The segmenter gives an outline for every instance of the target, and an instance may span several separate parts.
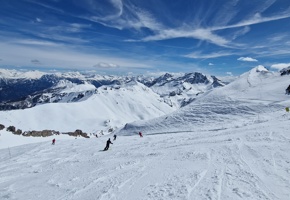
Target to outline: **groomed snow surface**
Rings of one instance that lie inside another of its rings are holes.
[[[71,137],[57,138],[55,145],[51,145],[52,136],[41,142],[8,148],[12,137],[21,137],[1,130],[0,145],[7,144],[0,151],[0,199],[18,200],[22,199],[37,200],[41,199],[54,200],[139,200],[154,199],[158,200],[209,199],[222,200],[226,199],[273,200],[290,200],[290,130],[289,126],[290,114],[285,111],[285,107],[290,105],[289,96],[285,94],[285,90],[289,84],[289,77],[282,77],[257,68],[243,75],[236,81],[222,88],[212,91],[178,111],[151,120],[128,123],[125,128],[117,132],[117,140],[113,142],[108,151],[103,151],[107,139],[113,135],[107,135],[97,138],[84,139]],[[14,115],[14,110],[4,118],[13,121],[9,116]],[[144,138],[137,135],[138,131],[143,131]],[[17,119],[24,125],[25,121],[22,117]],[[26,116],[30,116],[27,110]]]
[[[0,170],[1,174],[0,187],[0,199],[28,199],[32,200],[45,199],[49,200],[108,199],[130,200],[147,199],[264,199],[290,199],[290,139],[289,128],[290,115],[283,115],[281,111],[276,115],[276,120],[271,123],[267,122],[253,124],[238,128],[226,130],[148,135],[141,138],[137,135],[131,136],[118,136],[107,152],[102,151],[109,136],[105,136],[98,138],[66,140],[57,140],[55,145],[51,145],[50,141],[0,150]]]

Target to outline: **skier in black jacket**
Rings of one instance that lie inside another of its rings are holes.
[[[109,145],[112,144],[113,144],[110,140],[110,138],[109,138],[106,143],[106,148],[105,146],[104,151],[108,150],[109,149]]]

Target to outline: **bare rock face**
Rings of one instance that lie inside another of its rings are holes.
[[[9,126],[9,128],[8,126],[6,130],[13,133],[16,132],[16,128],[13,126]]]
[[[2,130],[6,127],[4,125],[0,124],[0,130]]]
[[[114,131],[114,129],[113,128],[109,128],[108,131],[110,133]]]
[[[22,133],[22,130],[21,129],[17,129],[16,133],[15,131],[14,134],[19,135],[23,134]]]
[[[290,95],[290,84],[286,90],[286,94],[289,95]]]
[[[64,134],[67,134],[71,136],[78,137],[76,136],[81,136],[87,138],[88,138],[90,137],[86,134],[88,133],[82,132],[82,130],[77,129],[77,130],[73,132],[68,132]]]
[[[21,135],[25,136],[40,137],[46,137],[54,135],[58,135],[61,134],[57,131],[51,130],[43,130],[41,131],[26,131]]]
[[[280,71],[281,76],[288,75],[290,75],[290,66],[281,70]]]
[[[54,135],[60,135],[60,131],[50,130],[34,131],[36,130],[30,131],[24,131],[23,133],[21,129],[17,129],[13,126],[8,126],[6,130],[13,133],[13,134],[17,135],[21,135],[27,137],[48,137]],[[87,133],[86,133],[81,130],[77,129],[77,130],[73,132],[68,132],[63,134],[67,134],[71,136],[77,137],[77,136],[81,137],[81,136],[86,138],[90,138]],[[5,127],[4,125],[0,124],[0,130],[4,129]]]

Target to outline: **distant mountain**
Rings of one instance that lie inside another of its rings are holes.
[[[82,101],[87,99],[98,91],[96,90],[102,86],[119,87],[133,81],[139,82],[150,88],[164,99],[165,102],[172,107],[177,108],[185,106],[196,99],[198,95],[202,94],[211,89],[224,86],[225,84],[214,76],[207,76],[200,73],[189,73],[182,75],[174,75],[167,73],[157,78],[141,76],[105,76],[93,74],[84,74],[79,72],[57,73],[46,73],[35,71],[22,72],[14,70],[6,70],[0,69],[0,110],[24,109],[47,103],[55,103],[59,102],[66,103]]]
[[[214,76],[207,76],[197,72],[193,73],[187,73],[183,75],[175,76],[168,73],[155,79],[152,83],[150,87],[157,93],[162,97],[163,97],[168,104],[174,107],[183,107],[187,105],[193,101],[202,94],[214,88],[221,87],[225,85],[224,83]]]
[[[175,109],[166,104],[162,98],[161,98],[149,88],[142,84],[136,81],[131,81],[119,86],[115,85],[106,86],[104,85],[96,89],[93,85],[87,83],[76,85],[73,83],[67,81],[59,84],[58,86],[62,86],[62,84],[66,86],[63,90],[57,87],[59,89],[58,94],[66,94],[68,95],[62,97],[62,102],[61,100],[55,103],[49,103],[22,110],[22,109],[6,111],[0,111],[0,123],[6,126],[13,125],[24,131],[35,130],[42,130],[46,129],[64,132],[73,131],[80,129],[88,133],[99,133],[102,131],[105,133],[123,126],[127,123],[139,120],[143,120],[150,119],[154,117],[158,117],[174,111]],[[72,101],[74,99],[69,94],[80,94],[79,91],[92,91],[92,93],[88,94],[80,100]],[[68,98],[71,103],[62,103],[63,100],[67,101]],[[53,99],[57,97],[51,96],[50,99]]]
[[[222,129],[226,127],[230,127],[241,126],[241,121],[243,121],[245,125],[261,120],[271,120],[272,112],[284,111],[285,107],[289,106],[290,101],[288,95],[285,95],[285,90],[289,84],[289,77],[282,76],[278,73],[270,72],[263,67],[257,67],[240,76],[238,79],[227,85],[213,90],[209,90],[200,97],[186,106],[174,112],[158,118],[145,121],[140,121],[127,124],[119,133],[128,135],[142,129],[144,133],[150,134],[168,132],[175,132],[198,131],[194,128],[197,127],[201,130],[215,130]],[[263,118],[259,118],[259,116],[263,116]],[[212,124],[216,124],[213,128]]]

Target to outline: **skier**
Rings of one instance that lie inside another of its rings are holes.
[[[116,137],[116,135],[112,136],[115,138],[112,140],[116,140],[117,135]]]
[[[52,145],[55,145],[55,137],[52,141]]]
[[[139,136],[142,137],[143,137],[142,133],[140,132],[139,131]]]
[[[109,145],[112,144],[113,144],[110,140],[110,138],[109,138],[106,143],[106,148],[105,146],[104,151],[108,150],[109,149]]]

